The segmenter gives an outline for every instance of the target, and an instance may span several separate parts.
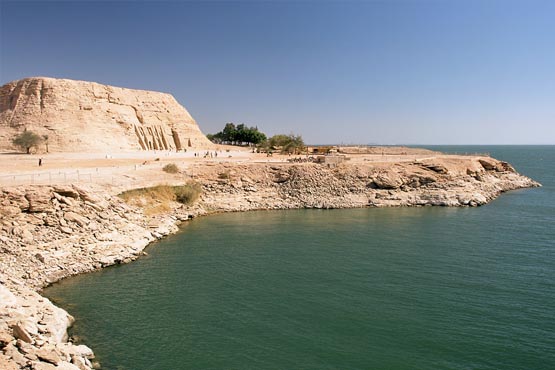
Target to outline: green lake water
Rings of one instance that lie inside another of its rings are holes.
[[[269,211],[217,215],[193,220],[185,224],[180,232],[148,247],[148,255],[132,263],[67,279],[45,290],[46,295],[77,318],[71,334],[94,349],[103,369],[154,370],[191,369],[555,369],[555,146],[490,146],[486,147],[431,147],[449,152],[485,152],[513,164],[518,171],[543,183],[544,187],[509,192],[486,206],[475,208],[405,208],[383,209]]]

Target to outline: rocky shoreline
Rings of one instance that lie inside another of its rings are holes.
[[[75,345],[67,340],[67,329],[74,319],[38,293],[42,288],[65,277],[131,261],[142,255],[145,247],[152,242],[178,230],[179,223],[200,215],[223,212],[269,209],[382,207],[401,206],[479,206],[487,203],[503,192],[516,189],[541,186],[532,180],[519,174],[507,163],[487,157],[446,157],[399,163],[362,163],[331,166],[309,163],[296,164],[288,163],[225,163],[195,166],[183,171],[184,181],[192,179],[202,185],[203,194],[194,207],[173,203],[170,212],[147,216],[140,207],[129,206],[120,198],[109,194],[100,186],[65,185],[33,186],[0,189],[0,369],[91,369],[94,365],[94,352],[84,345]]]

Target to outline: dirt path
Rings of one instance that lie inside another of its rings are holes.
[[[204,151],[190,152],[145,151],[114,153],[60,153],[34,154],[0,153],[0,186],[13,186],[39,184],[46,185],[76,183],[95,183],[103,186],[112,193],[134,188],[149,186],[161,183],[175,183],[194,176],[195,168],[204,165],[214,165],[220,163],[286,163],[293,158],[306,158],[306,155],[287,155],[275,154],[271,156],[264,154],[254,153],[248,148],[221,146],[217,151],[209,152]],[[440,154],[418,149],[406,148],[402,151],[397,148],[384,147],[377,153],[368,154],[362,153],[347,154],[348,163],[385,163],[389,164],[424,160],[445,156]],[[179,167],[180,173],[172,176],[162,171],[163,166],[173,162]]]

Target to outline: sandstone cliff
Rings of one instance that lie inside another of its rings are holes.
[[[212,148],[212,143],[207,140],[190,114],[169,94],[157,92],[121,88],[90,82],[39,77],[10,82],[0,87],[0,151],[13,150],[12,139],[26,129],[48,137],[48,151],[81,152],[113,152],[133,150],[178,150],[192,148]],[[46,151],[46,141],[38,150]]]

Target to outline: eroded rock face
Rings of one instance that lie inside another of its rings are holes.
[[[169,94],[157,92],[121,88],[90,82],[38,77],[14,81],[0,87],[0,150],[14,150],[12,139],[26,129],[48,138],[37,150],[42,152],[47,151],[86,152],[104,152],[109,153],[132,150],[181,150],[189,148],[211,148],[212,144],[206,138],[191,115]]]
[[[0,275],[0,297],[9,297],[9,302],[0,302],[0,369],[58,369],[63,368],[88,370],[93,368],[91,361],[94,357],[92,350],[84,345],[77,345],[67,342],[67,327],[73,323],[74,318],[62,309],[55,306],[47,299],[15,280]],[[1,282],[8,280],[11,286],[9,289]]]
[[[138,209],[130,208],[120,199],[103,193],[99,190],[73,185],[58,185],[54,186],[34,186],[0,189],[0,369],[68,369],[89,370],[93,368],[91,361],[94,355],[91,349],[84,345],[75,345],[68,341],[67,329],[73,322],[73,317],[33,290],[71,275],[94,270],[109,265],[131,261],[142,254],[142,249],[152,241],[177,230],[176,222],[190,218],[189,214],[173,213],[148,220]]]
[[[400,187],[403,183],[403,181],[399,174],[393,171],[389,171],[381,171],[373,177],[373,184],[379,189],[396,189]]]
[[[238,211],[254,209],[327,208],[381,207],[400,206],[478,206],[487,203],[503,192],[514,189],[539,186],[536,182],[515,172],[510,165],[492,158],[470,157],[464,159],[435,159],[424,162],[409,162],[394,164],[343,165],[336,168],[329,168],[316,164],[287,164],[267,166],[263,164],[237,165],[232,168],[228,165],[221,165],[210,168],[194,168],[198,179],[203,185],[204,193],[201,199],[208,209],[223,211]],[[229,174],[224,181],[220,177],[221,172]],[[483,163],[488,162],[487,170]]]

